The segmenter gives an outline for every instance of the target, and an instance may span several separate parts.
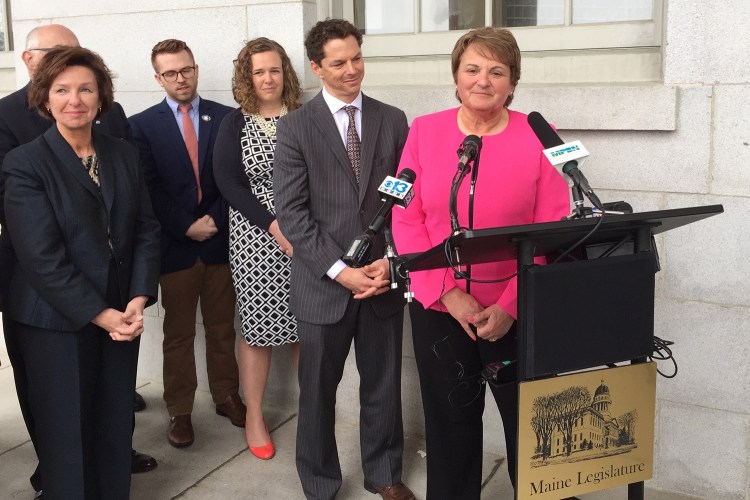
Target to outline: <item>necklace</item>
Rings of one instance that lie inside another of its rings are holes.
[[[272,119],[268,120],[265,118],[258,112],[251,115],[256,124],[258,125],[268,138],[275,139],[276,137],[276,123]],[[286,105],[282,105],[279,117],[286,115],[288,111]]]

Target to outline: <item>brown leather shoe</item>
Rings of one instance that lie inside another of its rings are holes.
[[[364,483],[364,488],[371,493],[379,493],[384,500],[415,500],[415,496],[411,490],[403,483],[399,483],[388,486],[376,486],[365,480]]]
[[[229,418],[232,424],[238,427],[245,427],[246,411],[246,407],[237,393],[235,393],[226,397],[225,401],[216,405],[216,414],[225,417]]]
[[[173,446],[179,448],[190,446],[194,441],[194,433],[190,414],[171,417],[168,435],[168,441]]]

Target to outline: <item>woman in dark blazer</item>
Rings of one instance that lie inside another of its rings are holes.
[[[18,257],[5,302],[5,311],[17,332],[29,382],[29,399],[36,421],[36,448],[41,462],[44,499],[128,499],[130,485],[132,406],[140,334],[143,330],[143,309],[156,300],[159,269],[159,230],[139,167],[137,150],[125,141],[92,132],[92,122],[113,104],[113,88],[110,72],[96,53],[77,47],[51,49],[39,67],[29,93],[29,105],[56,122],[43,136],[10,152],[3,161],[2,172],[6,187],[4,203],[7,228]]]

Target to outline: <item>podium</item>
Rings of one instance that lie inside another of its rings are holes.
[[[590,218],[465,231],[422,253],[401,256],[402,268],[412,272],[449,267],[445,251],[447,243],[462,265],[516,259],[518,275],[518,330],[517,377],[519,382],[542,380],[565,373],[613,365],[619,362],[644,363],[654,350],[654,294],[655,274],[659,265],[654,236],[724,212],[721,204],[666,210],[617,215],[606,214],[602,219]],[[644,492],[643,480],[628,484],[628,500],[642,500]],[[567,257],[554,264],[555,255],[565,251],[586,237],[586,241]],[[548,266],[536,266],[533,259],[538,256],[547,256]],[[519,428],[518,456],[521,463],[522,435]],[[653,417],[649,425],[653,433]]]

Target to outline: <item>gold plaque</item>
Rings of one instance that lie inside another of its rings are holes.
[[[654,431],[656,367],[654,362],[577,373],[535,381],[522,382],[519,387],[518,474],[517,499],[553,500],[643,481],[652,478]]]

